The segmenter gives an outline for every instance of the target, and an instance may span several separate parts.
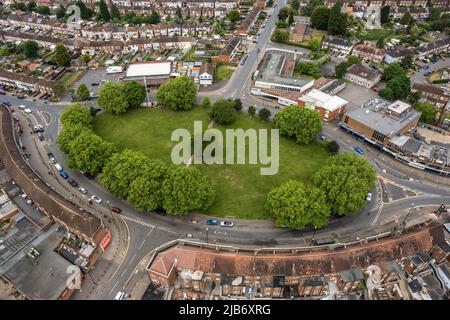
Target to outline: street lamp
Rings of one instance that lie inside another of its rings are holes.
[[[311,245],[313,245],[315,240],[315,233],[317,229],[316,225],[315,227],[314,225],[313,237],[312,235]]]

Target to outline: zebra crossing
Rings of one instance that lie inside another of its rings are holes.
[[[149,228],[154,228],[167,232],[175,234],[177,234],[178,233],[174,231],[169,229],[157,226],[154,225],[147,222],[143,221],[142,220],[127,216],[122,216],[123,219],[129,221],[143,226]]]

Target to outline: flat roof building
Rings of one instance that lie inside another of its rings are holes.
[[[385,145],[395,136],[403,134],[416,127],[422,113],[415,110],[409,105],[400,101],[396,101],[392,103],[379,98],[375,98],[370,100],[358,107],[345,113],[341,127],[358,134],[365,138],[381,144]]]
[[[340,97],[330,95],[318,90],[314,89],[306,94],[299,98],[299,105],[310,109],[318,111],[321,115],[322,119],[327,122],[330,121],[343,113],[348,102]]]
[[[142,84],[146,83],[147,87],[151,87],[158,86],[166,82],[170,78],[172,70],[172,61],[160,61],[158,62],[145,62],[133,63],[129,65],[126,71],[125,80],[133,80],[141,82]]]

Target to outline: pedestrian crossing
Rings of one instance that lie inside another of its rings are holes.
[[[167,232],[175,234],[177,234],[178,233],[174,231],[163,227],[156,226],[147,222],[143,221],[142,220],[127,216],[122,216],[123,219],[129,221],[143,226],[149,228],[154,228]]]

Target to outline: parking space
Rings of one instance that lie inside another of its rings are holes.
[[[349,82],[348,82],[345,87],[342,91],[338,93],[338,96],[348,101],[347,111],[352,109],[352,108],[356,107],[369,100],[377,96],[377,93],[373,90],[362,87]]]
[[[124,72],[111,74],[106,73],[106,69],[102,68],[103,69],[92,69],[88,71],[75,83],[74,88],[76,90],[80,84],[85,83],[91,93],[98,94],[99,89],[101,84],[105,82],[118,82],[120,77],[124,76]]]

